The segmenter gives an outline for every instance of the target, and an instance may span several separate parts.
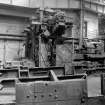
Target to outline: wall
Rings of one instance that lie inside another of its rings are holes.
[[[27,20],[23,19],[25,18],[20,18],[8,16],[9,17],[5,16],[0,16],[0,34],[7,34],[16,35],[20,35],[24,34],[22,33],[26,25]]]
[[[2,16],[1,14],[0,19],[0,60],[4,62],[6,61],[10,61],[13,60],[18,59],[25,56],[24,42],[25,38],[24,34],[22,33],[24,29],[27,24],[27,20],[26,22],[25,18],[14,17],[10,16],[6,17],[8,16]]]
[[[101,0],[97,2],[96,0],[85,0],[84,6],[86,10],[89,10],[100,13],[105,14],[105,3]]]
[[[7,61],[12,61],[20,58],[26,56],[24,54],[26,53],[22,50],[24,50],[23,46],[24,42],[22,41],[18,41],[14,40],[16,41],[10,40],[5,40],[1,39],[3,40],[0,39],[0,60],[4,62]]]
[[[73,8],[76,9],[80,8],[80,0],[0,0],[0,3],[12,5],[27,7],[34,8],[44,7],[47,8],[45,7],[56,8],[67,8],[65,9],[69,8]],[[85,8],[90,10],[98,12],[105,13],[105,1],[103,0],[83,0],[85,1],[84,6]]]
[[[30,7],[34,8],[37,7],[44,7],[57,8],[79,8],[79,2],[76,0],[30,0]],[[74,7],[74,5],[75,5],[75,6]]]
[[[85,15],[84,20],[87,21],[87,37],[90,38],[96,38],[98,35],[98,14],[96,13],[91,12],[87,11],[86,13],[85,11]]]
[[[0,3],[9,4],[11,3],[10,0],[0,0]]]
[[[20,6],[29,7],[29,4],[30,0],[13,0],[10,2],[14,5]]]
[[[42,6],[46,7],[59,8],[78,8],[79,6],[79,2],[76,0],[0,0],[0,3],[8,4],[13,5],[21,6],[35,8],[40,7],[44,7]]]

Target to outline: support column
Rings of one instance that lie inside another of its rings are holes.
[[[83,43],[83,34],[84,22],[84,0],[81,0],[80,5],[81,6],[80,9],[80,39],[79,46],[81,47]]]

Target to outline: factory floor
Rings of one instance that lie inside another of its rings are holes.
[[[91,75],[87,77],[87,83],[88,95],[89,99],[88,100],[88,104],[86,105],[94,105],[92,104],[99,105],[105,105],[105,99],[101,98],[101,80],[100,75]],[[9,89],[5,88],[1,91],[0,92],[0,102],[1,104],[10,103],[14,103],[16,98],[15,95],[15,88],[7,88]]]

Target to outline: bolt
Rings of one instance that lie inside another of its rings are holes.
[[[48,86],[48,83],[45,83],[45,86]]]
[[[53,94],[51,93],[49,94],[50,98]]]
[[[37,98],[37,96],[34,96],[34,98]]]
[[[59,98],[58,97],[58,95],[55,95],[55,99]]]
[[[26,96],[28,98],[31,96]]]
[[[56,88],[54,91],[57,92]]]
[[[44,96],[45,95],[41,95],[42,99]]]

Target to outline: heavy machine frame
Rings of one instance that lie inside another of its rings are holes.
[[[36,67],[42,66],[42,59],[44,62],[45,67],[56,66],[56,56],[57,58],[56,46],[60,44],[63,45],[64,45],[64,43],[71,40],[72,42],[72,46],[73,46],[70,53],[72,52],[72,57],[69,59],[72,59],[72,66],[71,71],[79,71],[77,70],[78,68],[82,69],[83,72],[91,73],[92,70],[92,72],[99,71],[105,71],[103,70],[104,66],[104,62],[105,58],[103,50],[101,50],[105,48],[102,46],[105,46],[102,40],[98,38],[91,40],[95,40],[96,41],[91,41],[89,42],[90,39],[88,39],[82,38],[82,42],[81,46],[79,46],[79,42],[81,39],[70,37],[65,37],[65,32],[67,28],[72,29],[73,25],[71,22],[67,22],[65,13],[61,11],[57,11],[53,10],[47,8],[47,9],[38,11],[38,19],[35,18],[33,19],[31,19],[31,23],[30,27],[27,27],[27,33],[29,34],[27,39],[27,56],[32,58],[34,60],[35,64]],[[41,48],[41,44],[44,44],[47,54],[45,55],[46,57],[46,61],[42,55]],[[76,46],[75,45],[80,47],[77,48],[73,48]],[[31,40],[29,37],[29,36],[31,36]],[[39,18],[40,19],[39,22],[38,21]],[[96,64],[97,66],[97,67],[95,66]],[[100,48],[98,47],[100,46]],[[100,42],[100,45],[99,44]],[[28,55],[29,54],[31,55]]]
[[[46,50],[47,54],[46,56],[48,57],[46,57],[48,64],[48,66],[56,66],[56,54],[57,56],[56,49],[56,45],[61,44],[62,44],[66,41],[70,40],[74,40],[78,41],[78,38],[65,37],[64,34],[65,34],[65,30],[69,28],[72,29],[73,24],[71,22],[67,22],[66,20],[66,16],[64,12],[60,11],[56,11],[52,10],[49,11],[49,9],[44,9],[46,10],[41,10],[38,12],[44,14],[40,16],[41,20],[41,22],[40,20],[39,23],[37,19],[33,19],[32,18],[30,27],[27,27],[26,32],[31,35],[27,35],[30,36],[31,36],[31,45],[30,44],[30,39],[28,36],[27,41],[27,48],[26,46],[27,52],[26,50],[27,54],[25,54],[29,57],[28,53],[29,54],[30,54],[32,59],[35,61],[35,65],[38,66],[40,66],[41,61],[40,60],[42,59],[40,59],[42,55],[41,48],[40,49],[41,44],[45,44],[45,47],[47,44]],[[30,52],[28,52],[28,50],[30,51],[29,45],[30,46],[31,46],[32,52],[31,50],[31,55]],[[38,17],[40,15],[39,13]],[[74,44],[73,41],[72,43]],[[42,58],[44,61],[43,57]]]

